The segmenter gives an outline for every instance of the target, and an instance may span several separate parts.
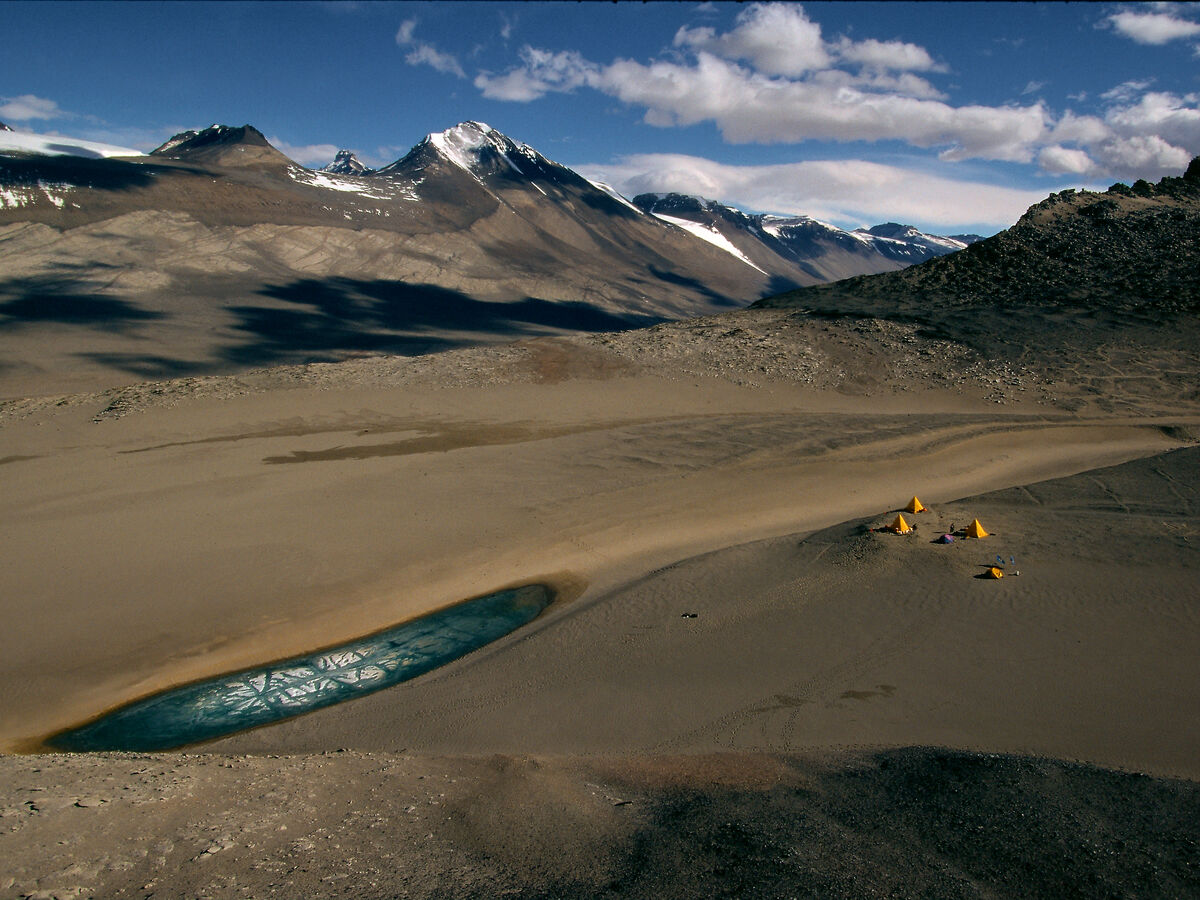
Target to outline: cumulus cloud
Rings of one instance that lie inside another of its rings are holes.
[[[797,76],[809,71],[828,67],[832,60],[822,38],[820,26],[810,20],[801,7],[778,4],[761,5],[757,4],[740,11],[735,29],[723,35],[717,35],[714,29],[707,27],[690,29],[685,26],[678,31],[674,40],[675,46],[682,46],[734,60],[747,60],[759,71],[769,75]]]
[[[924,48],[914,44],[897,41],[881,41],[872,39],[856,42],[843,37],[837,44],[837,56],[844,61],[878,69],[913,71],[946,71],[945,67],[936,63]]]
[[[1134,99],[1124,84],[1121,90],[1107,94],[1119,99],[1108,106],[1101,124],[1090,118],[1081,118],[1070,124],[1087,130],[1077,141],[1089,150],[1101,172],[1125,179],[1142,178],[1153,179],[1169,174],[1178,174],[1200,150],[1200,95],[1190,94],[1180,96],[1167,92],[1147,92]]]
[[[1166,12],[1141,12],[1126,10],[1109,16],[1107,20],[1118,33],[1133,40],[1138,43],[1148,45],[1162,45],[1174,40],[1189,38],[1200,35],[1200,23],[1180,18]]]
[[[68,117],[67,113],[59,108],[55,101],[29,94],[12,97],[0,97],[3,102],[0,106],[0,120],[22,122],[38,119],[47,120]]]
[[[808,215],[840,223],[875,224],[887,220],[953,228],[965,225],[1008,227],[1031,205],[1045,197],[1045,190],[1025,191],[981,183],[944,178],[915,169],[886,165],[859,159],[811,161],[788,164],[757,166],[733,166],[698,157],[678,154],[647,154],[624,157],[611,165],[576,165],[577,171],[591,179],[606,182],[628,196],[646,192],[680,192],[703,195],[735,205],[785,215]]]
[[[1119,132],[1130,135],[1152,133],[1168,141],[1182,146],[1200,149],[1200,95],[1194,94],[1179,96],[1166,92],[1150,92],[1145,94],[1135,103],[1112,108],[1106,116],[1106,122]]]
[[[902,141],[913,147],[934,150],[943,161],[982,159],[1038,164],[1045,173],[1150,178],[1172,173],[1200,150],[1200,112],[1196,96],[1151,91],[1153,79],[1127,81],[1096,97],[1099,109],[1090,114],[1051,110],[1037,95],[1045,84],[1031,80],[1020,93],[1029,99],[1000,106],[955,103],[929,79],[946,70],[922,46],[897,40],[826,38],[800,5],[758,3],[739,11],[732,28],[723,32],[708,26],[680,28],[674,36],[674,52],[650,61],[620,58],[606,64],[587,60],[581,53],[523,47],[518,65],[501,74],[480,73],[473,83],[487,98],[529,103],[550,93],[592,88],[641,111],[645,122],[658,128],[712,123],[729,143],[800,143],[812,140],[851,142]],[[1145,35],[1166,33],[1162,20],[1186,24],[1174,6],[1160,6],[1152,12],[1111,15],[1112,27]],[[413,42],[411,22],[397,40]],[[1187,30],[1174,25],[1176,37]]]
[[[486,72],[480,73],[473,82],[486,98],[523,102],[538,99],[549,92],[568,92],[586,84],[594,84],[599,68],[574,51],[553,52],[525,46],[521,51],[522,66],[500,76],[494,76]]]
[[[415,19],[410,19],[403,22],[397,31],[395,39],[398,46],[411,48],[404,58],[408,65],[429,65],[437,71],[447,74],[452,74],[460,78],[467,78],[466,74],[459,62],[453,55],[439,50],[429,43],[417,40],[413,34],[417,23]]]
[[[526,46],[521,53],[521,64],[502,74],[481,73],[474,81],[486,98],[527,102],[553,91],[568,92],[586,85],[644,110],[644,121],[662,127],[713,122],[729,142],[795,142],[813,139],[844,141],[902,140],[921,148],[941,148],[946,159],[983,158],[1028,162],[1047,126],[1048,115],[1042,104],[1003,107],[955,106],[931,82],[915,73],[945,71],[923,47],[903,41],[824,39],[820,28],[798,5],[753,4],[740,12],[732,29],[722,34],[712,27],[683,27],[675,34],[674,45],[686,52],[686,58],[645,62],[623,58],[601,66],[572,51],[556,53]]]
[[[1180,174],[1186,167],[1191,157],[1188,151],[1173,145],[1155,135],[1135,135],[1127,137],[1116,137],[1098,146],[1095,151],[1104,171],[1126,179],[1141,177],[1155,178],[1165,174]]]
[[[1054,174],[1088,174],[1094,172],[1096,168],[1095,163],[1085,151],[1067,148],[1060,145],[1052,145],[1042,149],[1038,156],[1038,163],[1044,171]]]
[[[1032,156],[1031,146],[1045,131],[1047,115],[1041,103],[1023,107],[951,106],[945,102],[897,93],[868,91],[859,85],[814,79],[799,81],[767,78],[702,51],[694,66],[667,62],[644,64],[622,59],[605,68],[594,83],[625,102],[647,108],[646,121],[656,125],[689,125],[708,120],[713,121],[727,140],[736,143],[759,142],[796,142],[814,138],[840,141],[899,139],[920,147],[946,146],[946,158],[979,157],[1027,162]]]

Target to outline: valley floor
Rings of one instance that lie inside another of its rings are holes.
[[[1181,387],[1198,371],[1187,343],[1114,362],[1117,344],[1038,358],[983,357],[889,322],[813,322],[770,310],[614,335],[551,339],[410,359],[370,359],[14,401],[0,405],[0,490],[5,498],[0,738],[9,752],[34,751],[52,733],[161,688],[326,646],[504,586],[544,580],[560,597],[534,624],[425,677],[353,702],[175,754],[0,756],[0,858],[20,861],[0,877],[0,896],[498,896],[864,896],[1200,895],[1195,835],[1200,727],[1200,608],[1193,589],[1200,562],[1200,406]],[[874,532],[915,494],[929,507],[914,538]],[[977,516],[993,534],[983,541],[931,542]],[[1000,554],[1009,577],[975,578]]]

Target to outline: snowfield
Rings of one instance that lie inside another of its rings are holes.
[[[52,155],[78,156],[88,158],[139,157],[147,155],[140,150],[56,135],[47,135],[16,131],[0,131],[0,152],[11,151]]]

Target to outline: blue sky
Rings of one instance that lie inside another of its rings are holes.
[[[994,233],[1052,190],[1178,174],[1200,150],[1200,4],[1007,3],[271,3],[7,2],[0,4],[0,32],[9,36],[0,59],[0,120],[19,130],[66,135],[148,150],[179,130],[212,124],[253,124],[296,161],[319,167],[345,146],[374,166],[397,159],[426,134],[471,119],[486,122],[553,159],[626,192],[681,189],[756,211],[810,215],[851,228],[893,219],[934,231]]]

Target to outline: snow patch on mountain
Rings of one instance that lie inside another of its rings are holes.
[[[351,176],[336,176],[326,172],[304,169],[297,166],[289,166],[288,173],[292,179],[307,186],[355,194],[366,198],[382,200],[391,200],[398,199],[416,201],[420,199],[413,186],[395,181]]]
[[[729,253],[765,275],[769,274],[755,264],[714,228],[707,227],[692,221],[656,212],[651,214],[670,224],[674,225],[715,246]]]
[[[17,209],[32,206],[39,200],[39,194],[58,209],[63,209],[68,202],[65,195],[74,190],[74,186],[66,183],[47,182],[39,179],[35,184],[15,184],[0,188],[0,209]],[[71,202],[72,207],[79,208],[77,203]]]
[[[0,131],[0,152],[11,151],[56,156],[75,156],[89,158],[134,157],[145,156],[140,150],[102,143],[54,135],[47,135],[18,131]]]
[[[591,185],[640,215],[644,215],[643,211],[606,183],[588,180]]]

